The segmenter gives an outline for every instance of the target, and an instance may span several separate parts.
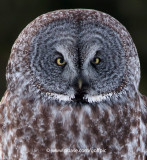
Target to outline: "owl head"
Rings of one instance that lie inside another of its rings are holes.
[[[8,87],[11,91],[25,94],[26,93],[36,94],[49,99],[53,99],[65,101],[73,101],[85,103],[90,103],[100,101],[109,97],[120,94],[132,84],[137,90],[140,77],[140,66],[137,52],[134,44],[127,30],[114,18],[104,13],[95,10],[79,9],[75,9],[73,10],[61,10],[47,13],[37,18],[28,25],[21,33],[13,46],[7,69],[7,79]]]

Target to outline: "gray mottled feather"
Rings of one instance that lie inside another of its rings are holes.
[[[147,121],[146,97],[141,95],[138,89],[140,78],[140,65],[137,51],[132,39],[125,27],[112,17],[104,13],[98,11],[82,9],[77,9],[73,10],[64,10],[51,12],[40,16],[30,23],[21,33],[13,46],[7,68],[7,90],[0,104],[0,138],[1,144],[0,149],[2,152],[0,159],[17,159],[30,160],[34,159],[51,160],[63,159],[70,160],[74,159],[79,160],[84,160],[88,159],[93,160],[108,160],[112,159],[119,160],[131,160],[136,159],[145,160],[147,135],[147,129],[146,125]],[[49,149],[67,149],[103,149],[103,153],[95,152],[72,152],[68,153],[62,152],[49,152]],[[64,67],[57,66],[56,61],[57,57],[63,57],[67,63]],[[80,91],[77,88],[79,77],[83,82],[84,90]],[[91,63],[94,57],[99,57],[101,61],[98,66]]]

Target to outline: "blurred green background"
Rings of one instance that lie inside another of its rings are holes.
[[[60,9],[81,8],[96,9],[107,13],[119,20],[128,30],[132,36],[138,50],[139,55],[141,64],[141,79],[140,88],[140,92],[147,95],[147,74],[146,70],[147,66],[147,0],[1,0],[0,3],[0,61],[0,100],[3,95],[6,89],[6,84],[5,75],[6,67],[11,50],[11,48],[18,35],[27,24],[40,15],[47,12]]]

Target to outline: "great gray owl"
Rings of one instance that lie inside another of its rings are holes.
[[[95,10],[79,9],[61,10],[41,15],[29,24],[21,33],[18,38],[14,43],[8,64],[6,77],[7,81],[7,90],[1,101],[0,108],[0,125],[1,159],[10,160],[109,160],[144,160],[147,153],[147,101],[146,97],[141,95],[138,89],[140,78],[140,65],[137,51],[129,33],[117,20],[107,14]]]

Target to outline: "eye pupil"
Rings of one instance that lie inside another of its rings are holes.
[[[93,64],[99,64],[100,60],[97,56],[96,59],[95,57],[92,61]]]
[[[95,64],[97,61],[96,57],[94,60]]]
[[[62,59],[60,59],[60,63],[63,63],[65,61]]]
[[[62,58],[57,58],[56,61],[57,65],[62,66],[66,64],[65,60]]]

